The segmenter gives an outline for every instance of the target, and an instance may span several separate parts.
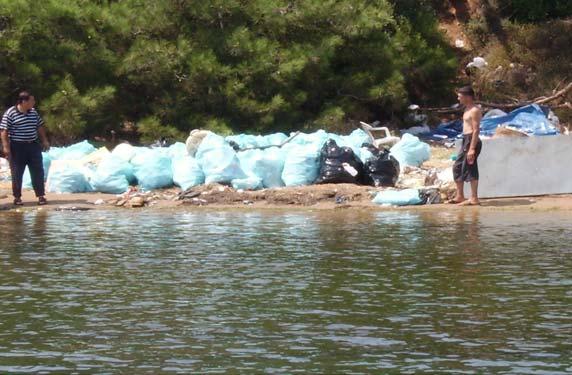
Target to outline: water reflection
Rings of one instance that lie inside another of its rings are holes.
[[[323,212],[257,212],[141,213],[103,212],[0,214],[3,235],[0,256],[0,372],[175,372],[222,373],[231,371],[253,373],[412,373],[416,372],[489,373],[563,373],[572,371],[569,354],[572,350],[572,322],[570,318],[572,253],[568,232],[572,219],[555,215],[464,212],[433,213],[357,211]]]

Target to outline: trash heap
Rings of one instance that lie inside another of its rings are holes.
[[[430,147],[415,137],[408,134],[389,150],[379,150],[370,144],[369,136],[361,130],[356,130],[348,135],[337,135],[320,130],[313,133],[295,133],[290,136],[280,133],[263,136],[256,136],[243,134],[225,137],[206,131],[193,131],[186,144],[179,142],[164,148],[137,147],[127,144],[120,144],[110,151],[106,148],[95,149],[87,140],[67,147],[53,147],[43,154],[48,193],[74,193],[97,192],[112,194],[125,194],[137,186],[137,191],[144,192],[177,186],[184,191],[203,184],[218,184],[231,186],[236,190],[254,190],[324,184],[348,183],[381,187],[393,187],[398,183],[402,169],[409,167],[418,167],[430,157]],[[29,173],[25,172],[24,187],[31,187]]]
[[[493,109],[486,112],[481,121],[481,125],[480,134],[482,138],[488,138],[502,136],[509,134],[513,136],[518,135],[525,137],[528,136],[552,136],[560,134],[560,122],[558,118],[549,107],[535,104],[531,104],[516,109],[509,113],[507,113],[499,109]],[[404,134],[410,134],[418,136],[422,139],[438,142],[445,142],[458,138],[462,135],[463,127],[462,120],[456,120],[441,124],[432,130],[427,124],[423,123],[403,131]],[[454,145],[451,141],[450,146]]]

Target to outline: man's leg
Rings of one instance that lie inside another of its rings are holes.
[[[464,192],[464,182],[462,181],[455,181],[456,185],[456,194],[454,200],[455,202],[460,203],[464,201],[465,201]]]
[[[464,192],[463,170],[463,166],[465,158],[462,152],[458,155],[453,167],[453,176],[456,186],[456,192],[455,197],[451,203],[460,203],[465,201]]]
[[[29,154],[28,165],[30,173],[32,184],[37,198],[44,197],[45,193],[44,178],[43,159],[40,144],[32,144],[30,148]]]
[[[471,204],[479,204],[478,191],[478,180],[475,179],[470,182],[471,186],[471,196],[470,200]]]
[[[22,194],[22,182],[23,176],[26,166],[26,159],[25,150],[23,150],[20,144],[15,143],[11,143],[11,158],[10,163],[13,195],[15,199],[20,199]]]

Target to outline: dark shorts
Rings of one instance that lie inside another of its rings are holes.
[[[475,160],[473,164],[469,164],[467,160],[467,154],[469,150],[472,138],[472,134],[464,134],[463,139],[462,146],[453,167],[453,174],[455,182],[469,182],[475,180],[479,180],[479,175],[478,164],[477,159],[481,152],[482,148],[482,143],[480,139],[478,140],[475,151],[476,155]]]

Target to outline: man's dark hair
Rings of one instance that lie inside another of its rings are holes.
[[[18,104],[20,104],[29,100],[31,96],[34,96],[28,91],[21,91],[18,96],[17,101]]]
[[[467,96],[473,97],[473,98],[475,97],[475,93],[473,88],[470,86],[466,86],[459,88],[457,91],[457,93]]]

